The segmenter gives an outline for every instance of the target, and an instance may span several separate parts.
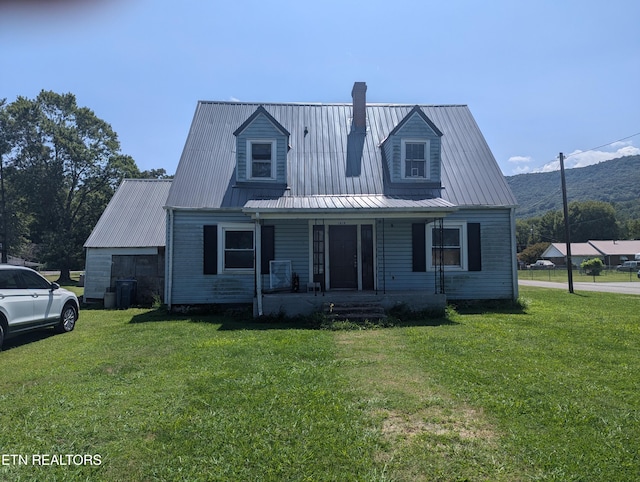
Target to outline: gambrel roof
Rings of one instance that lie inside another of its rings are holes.
[[[352,120],[352,104],[206,102],[201,100],[197,106],[195,114],[166,204],[168,208],[201,209],[240,209],[250,200],[275,200],[286,197],[305,199],[336,196],[365,198],[369,196],[402,199],[406,190],[407,198],[416,199],[416,186],[390,186],[388,170],[383,159],[381,144],[411,114],[417,112],[442,136],[441,163],[441,189],[435,197],[432,192],[424,192],[423,199],[441,198],[442,207],[514,207],[517,203],[469,109],[464,105],[426,105],[366,104],[367,127],[360,162],[356,170],[347,162]],[[235,135],[259,109],[263,109],[290,135],[287,158],[287,188],[266,185],[238,186],[236,182],[236,139]]]
[[[166,245],[166,216],[164,207],[172,180],[126,179],[121,183],[83,247],[88,248],[159,247]]]

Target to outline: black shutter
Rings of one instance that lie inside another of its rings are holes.
[[[426,232],[424,223],[414,223],[412,226],[412,272],[426,272]]]
[[[270,261],[275,259],[274,226],[270,225],[261,227],[261,270],[262,274],[270,274]]]
[[[203,228],[203,238],[204,242],[203,257],[204,261],[203,270],[203,274],[217,274],[218,258],[217,260],[218,252],[217,225],[205,225]]]
[[[481,271],[481,246],[480,223],[467,223],[467,238],[468,260],[468,271]]]

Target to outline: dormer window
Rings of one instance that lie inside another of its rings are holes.
[[[247,140],[247,156],[248,162],[247,171],[250,179],[261,180],[266,180],[275,179],[276,175],[275,169],[276,149],[276,140]]]
[[[430,150],[430,144],[428,140],[408,139],[402,139],[402,177],[405,179],[417,179],[424,180],[429,178],[429,165],[428,158]]]

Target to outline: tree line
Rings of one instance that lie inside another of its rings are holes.
[[[600,201],[575,201],[568,204],[569,222],[570,228],[569,235],[572,243],[582,243],[592,240],[640,239],[640,219],[618,220],[615,208],[611,203]],[[562,210],[549,210],[542,216],[516,220],[516,240],[521,260],[529,263],[534,262],[551,243],[558,242],[562,243],[566,242],[566,234],[564,222],[564,215]]]
[[[61,94],[43,90],[33,99],[18,97],[12,104],[0,98],[0,224],[1,262],[7,263],[9,254],[42,263],[45,267],[60,269],[62,282],[69,279],[70,270],[83,268],[84,263],[83,245],[115,191],[124,178],[169,178],[164,169],[140,171],[132,157],[122,153],[117,135],[109,124],[96,116],[90,108],[78,106],[75,96],[71,93]]]

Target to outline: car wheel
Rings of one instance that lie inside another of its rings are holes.
[[[1,351],[4,339],[4,329],[1,323],[0,324],[0,349]]]
[[[77,318],[77,309],[73,304],[69,303],[64,306],[61,314],[59,323],[56,328],[59,333],[64,333],[72,331],[74,329]]]

